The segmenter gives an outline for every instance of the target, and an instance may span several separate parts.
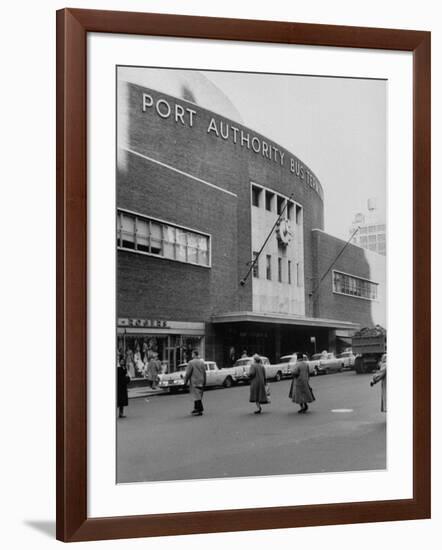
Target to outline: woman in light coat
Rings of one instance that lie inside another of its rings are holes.
[[[297,357],[297,362],[293,371],[292,383],[290,388],[289,397],[294,402],[300,405],[298,412],[302,414],[307,412],[308,408],[308,404],[315,400],[312,390],[309,384],[309,367],[305,356],[298,354]]]
[[[261,405],[268,403],[266,388],[266,378],[265,369],[262,363],[262,358],[256,354],[253,357],[254,361],[250,367],[249,373],[250,383],[250,394],[249,401],[256,404],[257,409],[253,414],[259,414],[263,411]]]

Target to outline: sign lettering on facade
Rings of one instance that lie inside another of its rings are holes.
[[[248,131],[235,126],[230,122],[218,117],[211,117],[205,133],[225,141],[229,141],[236,145],[247,149],[287,169],[313,189],[323,198],[322,189],[317,179],[304,164],[294,157],[286,157],[286,153],[274,144],[259,136],[254,135]],[[188,107],[183,106],[178,103],[173,104],[164,98],[154,99],[152,95],[143,92],[141,106],[142,112],[154,111],[161,120],[172,119],[175,123],[191,128],[196,127],[197,111]]]
[[[164,320],[143,319],[133,318],[118,318],[118,325],[124,327],[150,328],[166,328],[164,329],[170,328],[168,321]]]

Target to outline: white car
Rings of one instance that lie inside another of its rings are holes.
[[[245,382],[249,382],[249,373],[250,367],[254,361],[253,356],[243,357],[237,360],[232,368],[240,370],[237,374],[237,379]],[[268,357],[260,356],[265,370],[266,378],[269,379],[274,379],[277,381],[281,380],[283,376],[282,367],[278,364],[274,365],[270,364]]]
[[[282,372],[283,377],[288,377],[292,376],[293,370],[296,364],[297,360],[297,355],[298,354],[294,353],[290,355],[281,356],[279,365]],[[307,360],[310,375],[312,376],[316,375],[316,371],[313,363]]]
[[[350,350],[337,355],[337,359],[341,362],[343,368],[352,369],[354,368],[355,360],[356,357],[351,350]]]
[[[237,382],[237,378],[236,373],[242,374],[242,370],[235,369],[234,367],[225,369],[219,369],[215,361],[204,361],[206,368],[206,387],[219,386],[230,387]],[[159,375],[159,381],[158,386],[163,389],[168,389],[170,393],[175,393],[180,390],[184,390],[184,381],[187,363],[183,363],[178,366],[177,371],[172,373]]]
[[[333,372],[340,372],[343,368],[343,363],[331,352],[324,351],[320,354],[316,354],[312,356],[312,361],[316,374],[327,374]]]

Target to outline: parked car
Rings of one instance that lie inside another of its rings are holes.
[[[340,372],[343,368],[343,364],[333,353],[324,351],[320,354],[316,354],[311,358],[314,363],[314,368],[317,374],[327,374],[333,372]]]
[[[352,369],[354,368],[355,360],[356,357],[351,350],[349,350],[337,355],[337,359],[342,362],[342,366],[343,368]]]
[[[312,355],[308,362],[309,364],[309,369],[311,373],[312,369],[315,373],[315,374],[319,374],[319,370],[321,358],[323,358],[323,353],[317,353]]]
[[[229,387],[238,382],[237,374],[242,375],[242,369],[233,368],[219,369],[215,361],[204,361],[206,366],[206,387],[220,386]],[[187,362],[179,365],[176,371],[172,373],[159,375],[159,381],[158,386],[163,389],[168,389],[170,393],[175,393],[180,390],[184,390],[184,379],[187,366]]]
[[[244,382],[249,382],[249,372],[251,364],[254,362],[253,356],[249,356],[247,357],[243,357],[237,360],[232,368],[243,369],[241,374],[236,373],[237,379]],[[270,379],[274,379],[277,381],[281,380],[283,376],[282,368],[280,364],[272,365],[267,357],[261,356],[262,361],[266,374],[266,378]]]
[[[183,363],[178,366],[176,371],[171,373],[163,374],[158,375],[158,387],[162,389],[168,389],[170,393],[175,393],[179,391],[184,389],[184,380],[185,372],[187,367],[187,363]]]
[[[292,353],[294,354],[286,355],[281,357],[279,365],[282,372],[282,377],[291,377],[292,375],[293,369],[297,361],[297,353]],[[307,361],[308,363],[310,375],[313,376],[317,374],[314,365],[311,361]]]

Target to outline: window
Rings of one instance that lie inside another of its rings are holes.
[[[150,254],[173,260],[205,266],[210,266],[210,259],[209,236],[152,219],[124,212],[118,212],[117,246],[122,249],[127,249]]]
[[[265,204],[266,210],[271,211],[273,210],[274,195],[275,194],[268,191],[266,191],[265,194]]]
[[[260,207],[260,203],[262,190],[258,187],[252,185],[252,205],[256,207]]]
[[[298,261],[296,264],[296,283],[299,288],[301,285],[301,278],[300,265]]]
[[[378,284],[368,280],[335,271],[333,273],[333,292],[347,295],[357,297],[373,300],[377,300]]]
[[[292,283],[292,279],[291,268],[292,264],[290,260],[288,260],[288,283],[290,284]]]
[[[267,280],[271,280],[272,276],[271,271],[271,255],[266,255],[266,278]]]
[[[259,276],[259,265],[258,252],[253,252],[253,261],[255,262],[253,268],[253,276],[254,278],[258,278]],[[256,259],[256,263],[255,261]]]
[[[287,218],[288,220],[292,220],[293,218],[294,204],[291,202],[289,202],[287,208]]]
[[[302,208],[300,206],[296,205],[296,224],[300,225],[301,223],[301,216]]]
[[[277,196],[277,214],[280,215],[281,215],[285,205],[285,200],[283,197],[279,196]]]
[[[278,259],[278,282],[282,282],[282,259],[280,256]]]
[[[120,219],[120,246],[130,249],[135,249],[135,219],[130,216],[121,214]]]

